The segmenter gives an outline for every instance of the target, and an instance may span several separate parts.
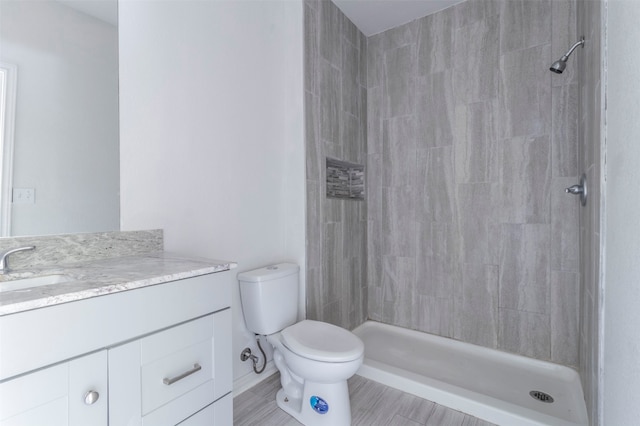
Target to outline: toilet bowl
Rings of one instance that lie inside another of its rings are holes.
[[[274,348],[274,362],[279,371],[282,388],[277,392],[276,401],[279,407],[305,425],[310,426],[346,426],[351,424],[351,413],[347,381],[361,366],[365,347],[361,340],[351,332],[331,324],[310,320],[296,322],[297,312],[298,266],[293,264],[279,264],[239,274],[242,305],[247,327],[255,333],[267,336],[267,340]]]
[[[350,425],[351,415],[347,381],[361,366],[363,359],[363,345],[360,339],[344,329],[321,322],[305,320],[267,337],[267,341],[274,347],[274,361],[281,375],[282,388],[276,399],[278,406],[306,425]],[[323,337],[313,341],[314,332]]]

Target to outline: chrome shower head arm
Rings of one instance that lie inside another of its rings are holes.
[[[583,37],[582,35],[581,39],[572,46],[571,47],[565,55],[564,54],[561,60],[566,61],[573,51],[579,46],[580,46],[584,47],[585,41],[584,35]]]

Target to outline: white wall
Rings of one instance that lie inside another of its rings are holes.
[[[117,230],[119,225],[118,110],[118,69],[117,28],[53,1],[3,1],[0,7],[0,60],[17,66],[15,141],[13,176],[13,188],[35,188],[35,204],[13,204],[12,235],[28,235]]]
[[[120,5],[121,183],[121,230],[164,228],[166,249],[199,256],[237,261],[240,272],[283,260],[296,261],[304,272],[305,231],[302,40],[302,1],[124,1]],[[239,361],[239,353],[247,345],[257,352],[252,336],[245,328],[240,306],[238,286],[234,282],[234,380],[250,377],[250,365]],[[304,274],[300,285],[304,290]]]
[[[640,3],[636,0],[608,0],[607,49],[606,174],[606,257],[604,287],[604,355],[601,396],[602,412],[602,425],[626,425],[637,424],[640,417],[640,405],[637,400],[640,390],[640,270],[640,158],[640,80],[637,73],[640,68],[640,49],[638,45],[640,38]]]

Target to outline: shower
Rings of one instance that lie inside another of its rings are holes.
[[[566,67],[566,63],[569,57],[574,50],[579,46],[584,47],[585,41],[584,35],[580,40],[573,45],[560,59],[556,61],[551,65],[550,70],[555,73],[560,74],[563,72]]]

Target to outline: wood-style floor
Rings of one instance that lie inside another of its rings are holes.
[[[353,426],[417,426],[421,425],[438,426],[492,426],[492,424],[482,420],[397,390],[355,375],[349,381]],[[234,426],[297,426],[301,424],[276,406],[275,395],[280,386],[278,372],[254,387],[234,398]]]

